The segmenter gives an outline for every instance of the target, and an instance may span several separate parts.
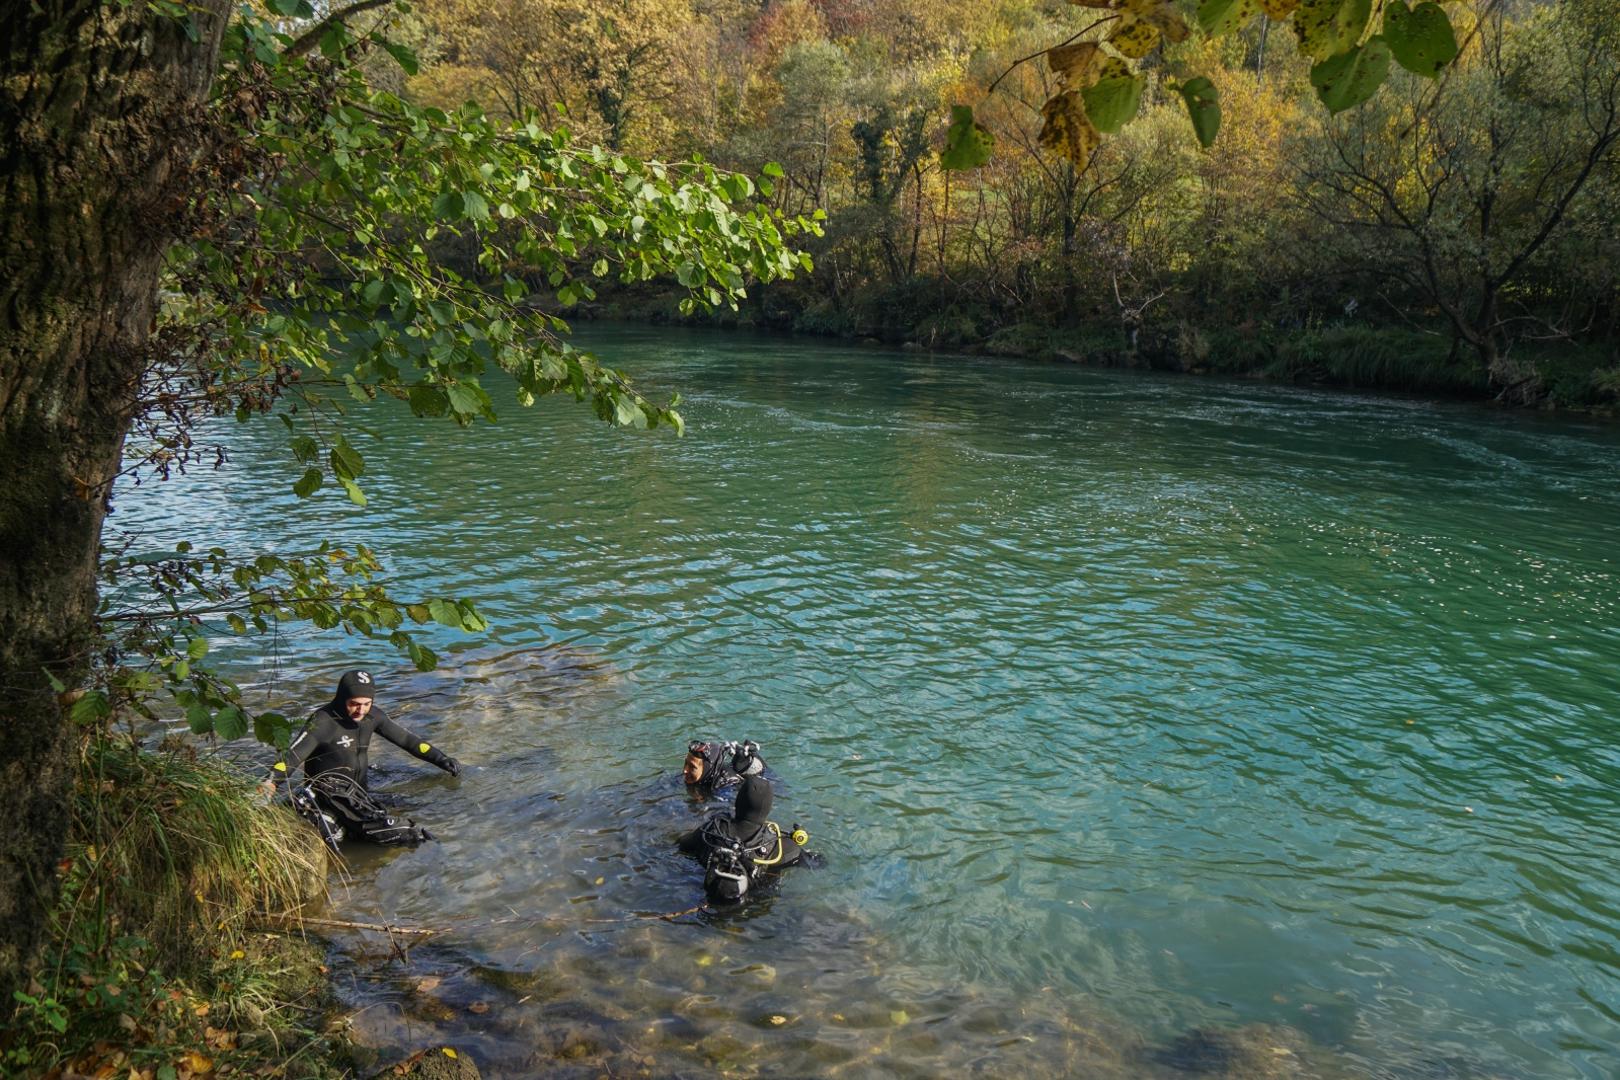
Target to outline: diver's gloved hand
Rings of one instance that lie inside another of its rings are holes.
[[[435,747],[431,747],[423,755],[428,762],[438,767],[453,776],[459,776],[461,771],[460,763],[454,758]]]

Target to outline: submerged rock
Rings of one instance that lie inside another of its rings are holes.
[[[1264,1024],[1253,1024],[1239,1029],[1200,1028],[1189,1031],[1150,1055],[1156,1062],[1181,1072],[1230,1080],[1287,1080],[1308,1075],[1302,1053],[1305,1049],[1303,1036],[1294,1029]]]
[[[481,1075],[477,1067],[470,1058],[451,1047],[439,1047],[420,1051],[403,1061],[376,1074],[373,1080],[392,1080],[396,1078],[410,1077],[416,1080],[481,1080]]]

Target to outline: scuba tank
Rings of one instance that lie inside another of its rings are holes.
[[[705,864],[704,891],[710,902],[736,903],[741,901],[747,894],[755,872],[753,860],[748,858],[741,844],[733,840],[711,845]]]

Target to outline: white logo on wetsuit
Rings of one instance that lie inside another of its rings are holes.
[[[364,671],[358,671],[356,674],[357,681],[363,684],[370,684],[372,680],[370,674]]]
[[[339,745],[345,748],[349,747],[354,741],[352,737],[345,735],[337,741]]]

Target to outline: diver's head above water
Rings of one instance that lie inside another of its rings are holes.
[[[750,776],[743,780],[736,796],[733,819],[737,823],[739,835],[747,835],[749,831],[762,828],[768,819],[774,800],[773,790],[769,782],[762,776]]]
[[[759,745],[751,740],[738,743],[727,741],[697,739],[690,742],[683,762],[682,777],[686,785],[708,791],[716,790],[736,782],[740,777],[763,774],[765,765],[759,754]]]
[[[689,744],[682,771],[683,780],[688,786],[700,784],[709,776],[712,780],[713,768],[710,757],[712,744],[701,740],[695,740]]]
[[[357,721],[365,717],[373,704],[375,689],[375,678],[366,670],[350,670],[341,676],[333,702],[337,712]]]

